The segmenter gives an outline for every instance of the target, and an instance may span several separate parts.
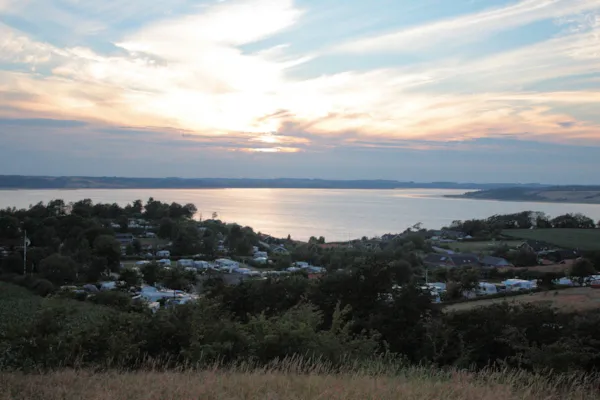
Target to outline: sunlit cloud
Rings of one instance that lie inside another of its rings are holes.
[[[213,149],[260,153],[316,152],[341,146],[353,146],[431,150],[444,143],[505,136],[542,142],[577,142],[581,144],[600,144],[600,119],[588,110],[600,104],[600,13],[600,0],[548,0],[494,1],[493,6],[459,14],[393,27],[382,33],[376,28],[358,37],[354,33],[333,46],[303,42],[304,23],[315,20],[312,7],[293,0],[234,0],[202,3],[175,1],[168,7],[157,1],[80,3],[63,0],[48,1],[36,9],[34,2],[0,1],[0,13],[16,15],[30,23],[20,25],[11,18],[0,24],[0,96],[8,100],[0,110],[0,118],[53,118],[85,121],[96,125],[125,127],[149,134],[137,136],[140,143],[157,140],[152,131],[188,143],[211,145]],[[508,32],[513,32],[512,41],[484,51],[435,56],[450,47],[460,49],[487,46],[485,41]],[[527,41],[514,40],[515,31],[527,36],[527,30],[544,22],[547,32]],[[42,13],[56,19],[59,33],[43,25]],[[27,29],[37,22],[50,33],[45,35]],[[317,27],[325,37],[329,28],[325,20]],[[388,57],[380,63],[368,60],[375,55]],[[564,87],[566,82],[578,82],[573,88]],[[411,53],[414,59],[398,55]],[[72,25],[73,37],[66,35]],[[350,68],[347,57],[354,57]],[[93,134],[82,129],[79,134]]]

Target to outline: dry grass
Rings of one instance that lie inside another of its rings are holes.
[[[600,309],[600,290],[586,287],[580,288],[572,288],[556,291],[548,291],[511,297],[503,298],[485,299],[476,301],[460,303],[449,305],[443,309],[447,311],[458,311],[471,309],[475,307],[480,307],[505,302],[526,303],[547,304],[566,312],[571,311],[580,311],[596,309]]]
[[[499,272],[509,272],[529,271],[546,272],[559,273],[557,272],[567,273],[572,266],[572,260],[567,260],[566,264],[552,264],[536,266],[524,267],[514,267],[498,268]]]
[[[399,399],[418,400],[445,399],[450,400],[467,399],[478,400],[597,399],[600,394],[594,379],[574,375],[557,379],[518,373],[485,372],[476,374],[458,371],[444,372],[421,368],[411,368],[394,375],[381,372],[374,374],[365,372],[331,373],[324,371],[301,372],[275,368],[248,371],[216,369],[198,372],[189,371],[177,372],[112,372],[94,373],[83,371],[66,370],[42,375],[27,375],[19,373],[0,373],[0,400],[34,399],[47,400],[73,400],[77,399],[96,400],[165,400],[169,399],[236,400],[300,399],[313,400],[321,399],[332,400]]]

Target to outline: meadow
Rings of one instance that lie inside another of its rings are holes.
[[[471,241],[455,242],[447,244],[450,249],[454,251],[463,253],[486,254],[490,254],[499,247],[503,246],[507,246],[510,248],[515,248],[519,245],[523,243],[523,240],[505,240],[501,241],[499,240],[497,241]]]
[[[583,311],[600,309],[600,289],[593,289],[589,287],[582,287],[580,288],[572,288],[554,291],[546,291],[535,293],[525,294],[518,296],[479,300],[453,304],[443,308],[447,311],[456,311],[469,310],[478,307],[482,307],[505,302],[512,303],[531,303],[539,305],[548,305],[556,308],[564,312]]]
[[[558,379],[541,374],[537,375],[519,372],[485,370],[477,373],[451,369],[444,370],[421,367],[409,367],[390,371],[388,364],[375,362],[370,368],[354,368],[350,366],[347,371],[334,373],[325,366],[317,365],[307,370],[301,366],[302,362],[282,360],[264,368],[242,367],[222,369],[217,367],[201,371],[152,371],[132,372],[116,371],[100,372],[65,370],[39,375],[14,372],[0,374],[0,400],[24,400],[28,399],[63,400],[85,399],[90,400],[158,400],[181,399],[224,400],[261,400],[265,399],[308,400],[390,400],[395,399],[428,400],[432,399],[461,400],[540,400],[585,400],[598,398],[598,382],[595,376],[565,375]]]
[[[577,249],[587,251],[600,251],[600,229],[562,229],[555,228],[551,229],[515,229],[505,230],[501,233],[508,237],[539,241],[570,249]]]

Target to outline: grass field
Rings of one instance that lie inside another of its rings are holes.
[[[110,315],[116,312],[106,307],[95,305],[90,303],[67,299],[44,298],[33,294],[27,289],[11,284],[0,282],[0,339],[2,332],[5,332],[8,327],[29,324],[33,320],[38,317],[40,313],[47,309],[64,306],[68,306],[70,311],[68,316],[65,320],[66,326],[75,327],[83,325],[89,325],[95,323],[101,315]]]
[[[535,240],[549,243],[554,245],[571,249],[590,250],[588,251],[600,250],[600,229],[532,229],[534,230],[525,229],[511,230],[505,230],[501,233],[506,236],[517,238]]]
[[[600,309],[600,289],[594,289],[587,287],[582,288],[572,288],[555,291],[549,291],[504,298],[484,299],[475,301],[453,304],[444,308],[445,311],[460,311],[505,302],[516,302],[523,303],[523,302],[540,304],[547,304],[566,312],[583,310]]]
[[[515,248],[523,242],[522,240],[510,240],[506,241],[491,241],[461,242],[447,243],[451,250],[466,253],[491,253],[492,251],[500,246],[506,245],[510,248]]]
[[[395,375],[383,370],[375,373],[351,372],[334,374],[319,370],[310,372],[283,370],[277,367],[255,370],[213,370],[201,372],[110,372],[94,373],[68,370],[41,375],[27,375],[19,373],[0,373],[0,400],[73,400],[77,399],[96,400],[158,400],[181,399],[228,400],[393,400],[401,399],[420,400],[442,399],[451,400],[521,400],[598,399],[596,378],[576,376],[555,379],[518,373],[485,371],[477,374],[459,371],[449,371],[443,372],[425,368],[408,368]]]

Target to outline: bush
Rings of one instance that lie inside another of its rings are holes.
[[[54,293],[56,290],[55,286],[49,281],[45,279],[39,279],[33,282],[32,287],[31,287],[36,294],[45,297],[49,295]]]
[[[100,292],[89,297],[89,301],[96,304],[108,306],[122,310],[128,310],[132,304],[132,300],[130,295],[126,293],[118,291],[108,291]]]

